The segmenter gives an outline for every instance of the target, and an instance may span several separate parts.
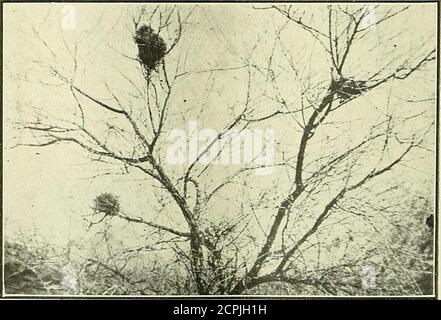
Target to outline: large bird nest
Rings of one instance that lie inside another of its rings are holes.
[[[160,35],[153,30],[150,26],[143,25],[136,30],[135,41],[138,47],[138,56],[144,67],[150,74],[152,70],[157,70],[158,65],[159,65],[165,56],[167,51],[167,47],[165,42]]]
[[[337,80],[333,79],[331,85],[330,90],[332,93],[336,93],[339,98],[343,100],[346,100],[361,94],[367,90],[366,81],[360,80],[347,79],[347,78],[342,77]]]
[[[93,208],[96,214],[97,213],[102,213],[106,215],[111,215],[109,216],[117,215],[120,210],[120,203],[117,197],[110,193],[103,193],[95,198],[94,200],[94,204]]]

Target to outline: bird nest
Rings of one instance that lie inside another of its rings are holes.
[[[158,66],[161,62],[165,56],[167,51],[167,47],[165,42],[160,35],[153,30],[150,26],[143,25],[137,29],[135,37],[135,42],[138,47],[138,57],[146,70],[150,73],[151,71],[156,70]]]
[[[120,203],[117,197],[109,193],[103,193],[95,198],[94,200],[94,204],[93,208],[96,213],[103,213],[106,215],[117,215],[120,210]]]
[[[361,94],[367,90],[366,81],[349,79],[341,77],[341,78],[332,81],[330,89],[331,93],[336,93],[339,98],[345,100],[349,99],[353,97]]]

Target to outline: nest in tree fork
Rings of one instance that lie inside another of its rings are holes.
[[[365,81],[348,79],[342,77],[337,80],[333,80],[330,88],[331,92],[336,93],[338,97],[345,100],[350,98],[361,94],[368,89]]]
[[[158,66],[166,54],[167,47],[165,42],[158,33],[157,33],[149,26],[143,25],[136,31],[135,40],[138,47],[138,56],[144,67],[149,73],[154,70],[156,70]]]
[[[108,193],[103,193],[95,198],[94,201],[94,206],[93,208],[96,213],[103,213],[107,215],[117,215],[120,210],[120,204],[118,198],[112,194]]]

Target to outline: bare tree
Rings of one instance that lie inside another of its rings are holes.
[[[51,114],[33,104],[29,107],[35,112],[33,120],[20,120],[16,124],[23,134],[18,146],[44,147],[60,144],[73,144],[85,151],[91,159],[127,173],[136,171],[146,176],[153,189],[159,215],[166,212],[176,219],[165,224],[148,213],[134,214],[125,211],[115,196],[104,193],[95,205],[91,226],[118,219],[152,229],[156,236],[139,248],[123,249],[135,254],[146,248],[165,247],[174,252],[177,280],[169,279],[175,287],[186,286],[185,291],[200,294],[241,294],[269,284],[283,283],[295,289],[309,287],[326,294],[354,294],[363,292],[359,276],[360,267],[379,256],[378,249],[363,244],[382,234],[382,224],[389,210],[398,216],[393,204],[400,189],[396,181],[387,182],[393,173],[402,174],[407,158],[432,154],[430,140],[433,136],[433,96],[414,99],[394,96],[393,87],[399,87],[398,96],[425,69],[433,77],[435,49],[430,46],[430,35],[414,50],[404,47],[388,48],[407,30],[390,28],[395,19],[414,10],[411,6],[355,5],[321,5],[304,11],[300,5],[275,6],[254,8],[255,12],[277,16],[281,22],[274,34],[263,39],[270,45],[260,51],[263,43],[258,41],[251,52],[237,54],[237,65],[208,67],[202,64],[199,70],[186,69],[189,49],[185,35],[198,8],[179,6],[141,6],[131,13],[131,35],[134,39],[132,52],[116,52],[120,59],[129,63],[138,76],[118,70],[122,83],[119,88],[104,82],[100,94],[77,78],[81,68],[76,45],[65,43],[69,64],[34,30],[34,35],[54,58],[50,60],[35,60],[33,65],[47,74],[50,83],[39,83],[70,93],[70,115]],[[168,132],[180,120],[185,124],[192,115],[202,118],[210,111],[208,98],[199,105],[183,107],[182,89],[196,79],[205,80],[210,94],[214,91],[211,86],[219,75],[223,77],[238,76],[243,87],[238,105],[225,107],[223,115],[229,117],[217,135],[210,140],[186,166],[174,167],[166,164],[164,150]],[[222,148],[216,149],[221,142],[231,141],[231,132],[239,133],[248,128],[264,124],[274,125],[285,122],[292,124],[286,133],[293,140],[277,144],[277,150],[285,156],[274,164],[253,165],[249,162],[220,174],[214,162],[203,161],[204,157],[219,158]],[[136,32],[146,25],[165,42],[165,50],[155,65],[146,67],[140,48],[137,56]],[[122,261],[113,265],[116,255],[109,254],[113,262],[91,261],[112,272],[142,293],[156,291],[139,289],[144,284],[131,280],[131,271],[121,266]],[[256,168],[277,167],[281,173],[263,186],[252,174]],[[306,57],[289,36],[298,33],[315,49]],[[358,120],[347,119],[348,110],[372,103],[379,114],[369,119],[369,110],[353,111]],[[381,57],[364,69],[363,60],[377,51],[385,52]],[[413,112],[395,112],[397,103],[417,106]],[[351,125],[363,127],[362,122],[367,127],[349,132],[351,142],[342,136]],[[372,40],[374,32],[385,35],[379,44]],[[353,228],[361,223],[367,227],[359,232]],[[287,188],[278,189],[278,181],[286,182]],[[416,282],[411,291],[420,292]],[[423,126],[413,126],[417,119]],[[285,83],[293,83],[291,90]],[[322,74],[313,74],[319,68]]]

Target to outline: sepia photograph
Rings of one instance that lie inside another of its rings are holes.
[[[3,3],[2,126],[2,298],[177,297],[345,298],[437,298],[438,126],[439,11],[437,2],[318,2],[209,2],[143,3],[107,2]],[[186,314],[182,304],[176,312]]]

